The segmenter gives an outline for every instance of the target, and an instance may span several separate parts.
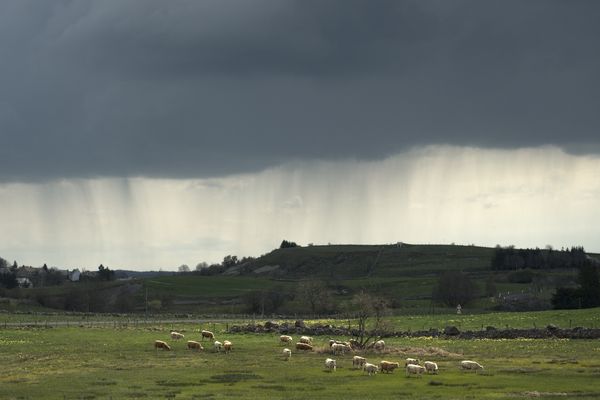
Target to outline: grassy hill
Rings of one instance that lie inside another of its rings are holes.
[[[287,302],[276,312],[285,313],[301,313],[306,311],[297,297],[292,298],[300,282],[311,280],[322,282],[329,288],[335,308],[340,310],[360,289],[389,298],[392,308],[401,313],[426,313],[434,306],[431,299],[432,291],[442,273],[451,270],[461,271],[469,276],[478,288],[482,296],[470,305],[471,310],[479,311],[496,306],[495,300],[483,296],[486,281],[492,279],[501,296],[532,293],[546,303],[557,285],[575,284],[576,271],[572,269],[559,269],[541,272],[531,271],[532,281],[520,283],[511,278],[515,271],[491,271],[490,264],[495,249],[475,246],[443,245],[413,245],[404,243],[391,245],[334,245],[301,247],[277,249],[252,261],[228,268],[221,275],[203,276],[190,274],[154,278],[145,280],[145,285],[153,296],[167,296],[171,301],[171,305],[178,306],[193,312],[200,310],[208,312],[248,312],[247,296],[254,292],[275,291],[291,295]]]
[[[494,249],[474,246],[393,244],[395,245],[328,245],[277,249],[263,256],[243,268],[231,271],[232,273],[278,276],[293,278],[304,278],[308,276],[338,279],[351,279],[376,277],[423,276],[434,274],[451,269],[473,272],[489,270],[490,260]],[[261,269],[267,266],[279,267],[261,274]]]

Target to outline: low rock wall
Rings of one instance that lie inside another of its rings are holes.
[[[564,338],[569,339],[600,339],[600,329],[578,327],[565,329],[550,325],[544,328],[518,329],[501,329],[489,326],[481,330],[470,330],[462,331],[454,326],[449,326],[442,330],[434,329],[419,331],[397,331],[393,332],[383,331],[379,332],[375,331],[368,333],[372,336],[389,337],[431,337],[463,339],[517,339],[521,338],[536,339]],[[234,325],[229,328],[229,332],[236,333],[270,333],[306,335],[311,336],[345,337],[359,336],[358,329],[337,326],[316,324],[311,326],[306,325],[302,320],[294,322],[285,322],[280,324],[273,322],[267,322],[263,324]]]

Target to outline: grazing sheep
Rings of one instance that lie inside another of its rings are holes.
[[[420,364],[420,360],[419,359],[411,358],[406,358],[405,363],[405,367],[409,365],[410,364],[418,365]]]
[[[280,338],[280,342],[283,343],[291,343],[293,340],[294,339],[290,336],[286,335],[281,335]]]
[[[482,365],[474,361],[468,360],[464,360],[460,362],[460,365],[461,369],[466,370],[475,370],[476,372],[479,370],[483,370],[484,368]]]
[[[363,367],[366,362],[366,358],[359,356],[354,356],[353,359],[352,364],[354,368],[359,367]]]
[[[171,348],[166,342],[159,340],[155,340],[154,344],[154,348],[158,351],[159,348],[170,352]]]
[[[228,341],[229,340],[224,340],[223,344],[223,348],[225,352],[225,353],[229,353],[232,349],[232,342]]]
[[[408,364],[406,367],[406,376],[408,376],[411,374],[418,375],[416,376],[421,376],[425,371],[425,367],[419,365],[413,364]]]
[[[427,373],[431,373],[436,374],[438,373],[438,367],[437,363],[429,361],[425,361],[424,363],[424,367],[426,368]]]
[[[380,363],[380,370],[382,373],[385,372],[387,373],[392,372],[397,368],[399,368],[399,363],[397,362],[393,362],[382,360]]]
[[[350,347],[353,349],[357,349],[361,347],[359,342],[358,341],[354,339],[350,339],[349,342]]]
[[[300,343],[311,344],[312,344],[312,337],[305,336],[301,336],[300,340],[299,341]]]
[[[214,346],[215,351],[220,352],[223,346],[223,344],[221,342],[217,341],[215,341],[213,346]]]
[[[345,345],[349,347],[351,347],[351,345],[349,341],[339,341],[334,339],[330,339],[329,342],[329,346],[332,347],[334,343],[335,344],[341,344]]]
[[[370,376],[377,373],[379,369],[378,366],[375,365],[370,363],[365,363],[363,367],[363,370],[369,373],[367,374]]]
[[[215,337],[213,333],[209,331],[205,330],[202,330],[201,333],[201,337],[203,341],[205,337],[206,338],[210,340],[214,340]]]
[[[385,342],[383,340],[379,340],[375,342],[373,348],[378,351],[383,351],[385,348]]]
[[[292,353],[290,349],[286,348],[284,348],[282,353],[283,353],[284,358],[286,361],[290,359]]]
[[[328,357],[325,361],[325,368],[329,370],[330,371],[335,371],[336,369],[336,360],[329,358]]]
[[[171,331],[170,334],[172,339],[175,340],[183,339],[184,337],[184,335],[180,333],[175,331]]]
[[[296,349],[299,350],[306,350],[311,351],[313,350],[313,346],[309,344],[299,342],[297,343],[296,344]]]
[[[187,348],[191,350],[192,349],[194,349],[198,351],[203,350],[205,350],[204,349],[200,342],[194,341],[187,341]]]
[[[332,354],[343,354],[347,351],[350,351],[351,349],[350,347],[344,344],[340,343],[333,343],[331,347]]]

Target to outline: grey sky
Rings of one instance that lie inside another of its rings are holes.
[[[135,176],[185,178],[218,176],[258,170],[292,160],[321,159],[380,159],[419,145],[444,144],[510,148],[553,144],[575,153],[600,152],[600,1],[471,1],[241,0],[159,1],[155,0],[49,1],[7,0],[0,3],[0,181],[43,181],[61,178],[124,177]]]

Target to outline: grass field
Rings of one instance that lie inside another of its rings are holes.
[[[437,361],[440,367],[440,375],[407,378],[402,371],[369,377],[361,371],[351,369],[351,355],[337,356],[338,370],[332,373],[326,372],[323,367],[327,337],[315,337],[317,351],[303,354],[295,351],[290,361],[283,361],[277,334],[225,334],[223,324],[183,324],[175,325],[156,324],[123,329],[66,327],[56,328],[0,329],[0,399],[109,399],[133,398],[152,399],[174,398],[181,399],[212,399],[231,398],[264,399],[349,398],[381,399],[414,398],[468,399],[562,398],[600,399],[600,342],[584,340],[446,340],[429,338],[407,339],[402,338],[386,339],[387,348],[383,355],[370,352],[361,355],[376,363],[383,359],[400,362],[408,356]],[[215,353],[208,349],[199,353],[186,350],[184,341],[174,342],[168,337],[171,328],[183,331],[188,339],[199,339],[200,328],[214,328],[218,339],[229,339],[235,344],[231,354]],[[562,315],[538,315],[539,319],[561,325],[560,321],[594,318],[595,309],[583,314],[579,311]],[[484,373],[461,372],[457,366],[460,359],[475,359],[485,366]],[[173,352],[155,351],[151,345],[156,338],[172,343]],[[488,314],[492,324],[498,326],[500,317],[507,318],[511,315]]]
[[[445,310],[434,315],[393,315],[386,318],[389,328],[398,331],[406,331],[427,330],[432,328],[441,329],[451,324],[462,330],[479,330],[491,325],[497,328],[542,328],[550,324],[563,328],[577,327],[594,328],[600,328],[600,308],[574,310],[555,310],[531,312],[506,312],[478,313],[470,314],[468,308],[463,315],[456,315]],[[61,322],[69,322],[75,325],[88,325],[92,322],[114,322],[117,326],[126,324],[131,325],[147,324],[152,325],[153,321],[181,319],[172,314],[160,314],[147,317],[142,314],[110,314],[58,313],[49,313],[0,313],[0,329],[6,324],[38,325],[42,326],[46,323]],[[320,320],[335,325],[347,326],[350,321],[342,319]],[[210,319],[203,315],[189,314],[188,319],[196,321],[204,321]],[[228,325],[235,324],[239,317],[229,317]],[[265,322],[267,318],[257,317],[256,322]],[[282,322],[276,317],[271,319]]]

